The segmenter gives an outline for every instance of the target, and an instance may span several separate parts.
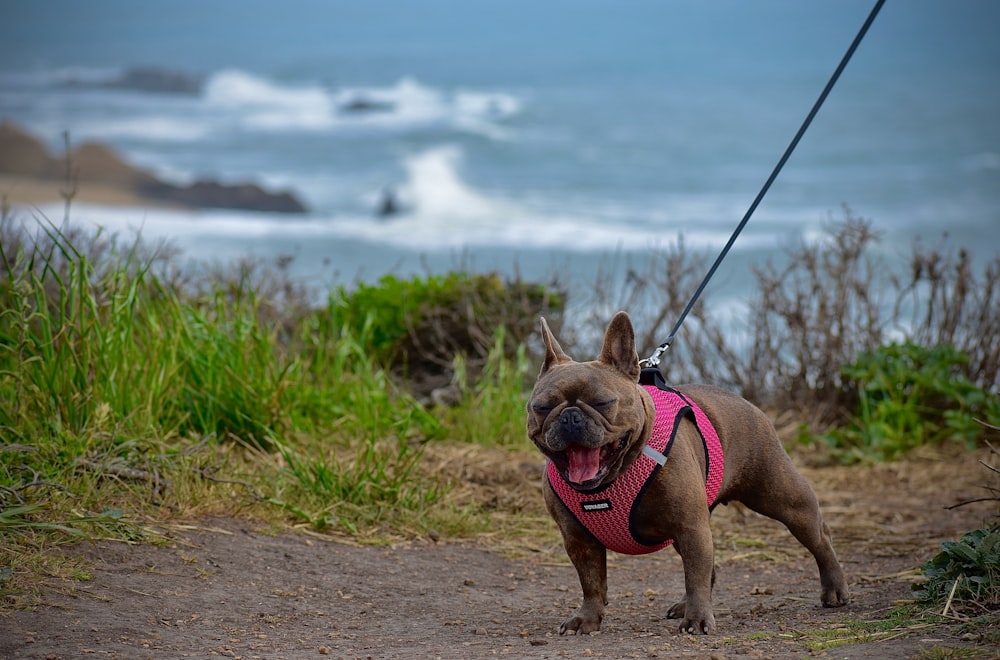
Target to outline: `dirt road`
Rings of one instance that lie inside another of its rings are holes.
[[[418,540],[396,547],[360,547],[293,532],[275,536],[257,532],[253,521],[214,519],[169,527],[169,545],[81,544],[68,551],[92,559],[92,580],[46,585],[43,605],[32,611],[6,611],[0,617],[0,658],[180,658],[184,657],[293,658],[330,656],[339,658],[618,657],[779,658],[783,657],[910,658],[937,647],[973,649],[994,657],[983,636],[956,625],[929,627],[899,621],[893,630],[863,634],[851,622],[881,619],[898,601],[909,598],[913,569],[938,551],[940,542],[979,526],[992,509],[989,504],[944,511],[944,506],[979,495],[986,475],[975,466],[979,455],[965,454],[952,460],[916,460],[870,468],[833,468],[806,470],[820,497],[852,590],[853,603],[844,609],[822,609],[816,568],[811,558],[774,522],[729,506],[713,516],[719,572],[714,599],[719,633],[705,638],[681,635],[663,613],[684,592],[680,560],[672,549],[644,557],[610,556],[610,604],[602,632],[589,636],[558,636],[557,626],[575,610],[581,600],[575,574],[556,543],[531,557],[510,558],[481,543]],[[833,638],[847,638],[848,644],[819,648]]]

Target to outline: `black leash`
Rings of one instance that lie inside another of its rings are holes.
[[[877,0],[870,13],[797,132],[737,227],[678,319],[666,341],[659,345],[649,357],[639,362],[642,367],[658,367],[662,355],[670,346],[681,326],[720,264],[726,256],[738,237],[796,147],[869,29],[886,0]]]

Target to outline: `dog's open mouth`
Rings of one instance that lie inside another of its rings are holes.
[[[610,467],[617,459],[628,444],[630,433],[626,433],[617,441],[593,448],[584,446],[571,442],[564,452],[553,452],[549,455],[559,472],[570,485],[579,490],[585,490],[597,487],[608,473]]]

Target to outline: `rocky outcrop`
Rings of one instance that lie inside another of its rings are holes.
[[[86,143],[59,157],[53,157],[39,139],[10,122],[0,122],[0,175],[43,180],[66,180],[68,172],[81,185],[91,182],[108,186],[132,193],[143,200],[190,208],[220,208],[296,214],[306,213],[307,209],[292,193],[286,191],[270,192],[252,183],[224,184],[209,180],[201,180],[186,186],[181,186],[160,180],[151,173],[128,163],[112,148],[98,143]]]
[[[70,151],[69,155],[58,158],[56,162],[58,175],[64,178],[68,167],[79,182],[97,182],[120,186],[133,190],[141,186],[150,185],[157,181],[155,177],[146,171],[128,164],[111,148],[100,143],[83,143]]]
[[[367,98],[362,96],[358,96],[342,104],[338,108],[340,112],[347,113],[367,113],[390,112],[394,111],[396,107],[394,103],[386,101],[381,101]]]
[[[226,185],[211,181],[198,181],[188,186],[177,186],[160,182],[155,182],[141,185],[137,190],[145,196],[155,199],[200,208],[242,209],[278,213],[300,214],[306,212],[304,205],[289,192],[271,193],[253,184]]]
[[[168,70],[157,67],[141,66],[127,69],[120,74],[110,78],[96,81],[70,78],[63,83],[67,86],[74,87],[124,89],[155,93],[197,95],[201,92],[203,84],[203,77],[182,72]]]
[[[152,67],[135,67],[126,70],[118,77],[105,83],[107,87],[129,89],[147,92],[152,92],[182,94],[197,94],[201,92],[203,79],[199,76]]]
[[[57,175],[57,164],[50,156],[44,144],[33,136],[11,123],[5,121],[0,124],[0,174],[18,175],[35,178],[50,178]]]

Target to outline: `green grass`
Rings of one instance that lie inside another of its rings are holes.
[[[402,512],[423,512],[438,503],[447,491],[447,486],[437,482],[426,482],[416,478],[414,472],[420,461],[422,450],[420,446],[397,440],[382,441],[371,435],[348,460],[340,459],[335,448],[310,452],[296,451],[286,446],[278,447],[283,465],[278,471],[274,494],[267,501],[288,511],[318,531],[339,526],[357,535],[360,526],[386,523]]]
[[[473,383],[460,383],[462,402],[448,411],[430,411],[399,386],[371,346],[380,344],[375,324],[345,321],[343,295],[332,295],[328,303],[297,314],[291,321],[246,278],[215,281],[193,292],[173,283],[139,247],[111,245],[97,262],[56,227],[46,226],[38,238],[0,243],[0,547],[0,589],[11,588],[37,555],[53,544],[89,538],[142,539],[155,535],[155,522],[210,513],[253,516],[373,540],[438,532],[461,536],[489,529],[488,515],[476,501],[445,501],[452,485],[448,476],[431,472],[422,460],[426,444],[455,438],[492,446],[516,446],[523,441],[524,352],[509,360],[504,353],[502,328],[484,371]]]
[[[780,633],[775,636],[791,639],[807,650],[818,653],[850,644],[859,644],[879,642],[916,633],[945,622],[938,617],[931,617],[913,607],[898,607],[888,611],[882,618],[861,620],[849,618],[843,618],[837,622],[821,628],[796,630],[788,633]],[[765,633],[770,638],[775,633]]]
[[[447,426],[452,436],[463,441],[486,446],[498,445],[507,447],[526,446],[523,412],[526,404],[525,385],[531,368],[522,344],[512,359],[504,350],[505,340],[502,329],[497,334],[482,371],[475,382],[470,383],[466,376],[467,370],[461,358],[456,361],[454,386],[458,393],[458,405],[442,412]]]
[[[990,616],[970,620],[960,624],[914,605],[903,605],[887,611],[879,618],[861,620],[846,618],[831,626],[817,629],[797,630],[787,635],[812,653],[824,653],[842,646],[854,644],[871,644],[874,650],[882,642],[918,635],[939,637],[946,628],[968,629],[977,635],[982,633],[988,636],[995,622]],[[980,647],[962,647],[936,646],[920,650],[922,658],[969,658],[992,657],[989,648],[993,648],[997,640],[985,638],[979,641]],[[949,630],[947,634],[951,636],[955,630]]]
[[[959,647],[935,646],[929,649],[922,649],[919,656],[928,660],[953,660],[983,658],[995,657],[992,651],[986,649]]]
[[[876,652],[879,643],[917,635],[926,636],[939,636],[945,627],[955,627],[954,622],[913,606],[900,606],[886,612],[880,618],[862,619],[844,618],[835,623],[821,628],[797,629],[787,632],[759,632],[723,639],[725,644],[735,644],[745,641],[770,640],[776,638],[792,640],[802,648],[812,654],[837,656],[835,649],[849,645],[870,645],[872,654]],[[984,645],[977,648],[965,646],[960,647],[938,646],[921,649],[921,657],[938,659],[955,658],[977,658],[992,657],[987,649],[994,640],[982,640]],[[983,620],[971,622],[965,625],[978,632],[990,631],[989,621]]]

